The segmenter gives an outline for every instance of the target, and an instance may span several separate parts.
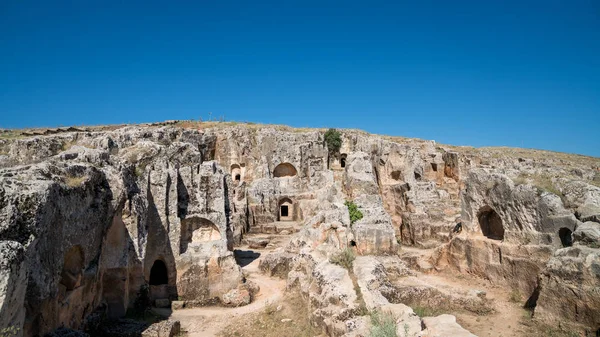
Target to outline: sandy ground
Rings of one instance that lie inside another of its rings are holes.
[[[420,277],[429,284],[459,289],[474,289],[486,291],[486,296],[492,303],[495,310],[494,314],[484,315],[477,315],[473,313],[465,312],[456,312],[451,314],[456,316],[459,324],[471,332],[481,337],[491,336],[498,337],[512,337],[531,336],[532,332],[530,328],[520,323],[526,313],[521,304],[515,303],[509,301],[510,293],[510,289],[492,285],[488,281],[466,274],[467,275],[452,273],[444,273],[440,274],[421,275]]]
[[[486,291],[486,296],[493,304],[495,313],[487,315],[478,315],[465,311],[451,313],[457,317],[458,323],[473,333],[481,337],[495,336],[510,337],[533,336],[539,333],[531,324],[527,324],[526,312],[522,307],[522,303],[514,303],[509,300],[511,289],[507,289],[493,285],[488,281],[466,274],[461,274],[453,272],[446,272],[431,274],[422,274],[417,272],[419,279],[432,286],[448,289],[474,289]],[[258,267],[261,260],[276,247],[284,246],[290,237],[276,236],[271,242],[276,244],[270,249],[253,250],[261,255],[243,267],[248,279],[254,282],[260,286],[260,290],[251,304],[242,307],[232,308],[214,306],[177,310],[172,313],[171,318],[181,321],[182,330],[186,332],[188,337],[206,337],[215,336],[224,329],[233,321],[239,320],[241,316],[263,311],[266,305],[283,301],[286,284],[285,280],[270,277],[261,273]]]
[[[235,308],[219,307],[204,307],[176,310],[171,314],[171,318],[180,321],[182,330],[187,332],[187,336],[192,337],[207,337],[216,336],[221,331],[233,320],[242,315],[263,310],[265,305],[279,301],[282,297],[285,289],[286,281],[278,278],[272,278],[261,273],[258,268],[260,261],[266,254],[270,250],[260,250],[261,256],[242,268],[247,274],[247,279],[252,281],[259,285],[260,289],[253,302],[249,305]]]

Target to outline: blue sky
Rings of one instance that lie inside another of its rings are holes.
[[[374,133],[431,139],[448,144],[482,146],[512,146],[544,149],[600,156],[600,0],[491,1],[184,1],[53,1],[1,0],[0,11],[0,128],[160,121],[170,119],[193,119],[224,116],[226,120],[287,124],[292,126],[358,128]]]

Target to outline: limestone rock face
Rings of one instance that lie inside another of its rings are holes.
[[[451,317],[422,321],[400,302],[412,295],[426,294],[441,301],[454,298],[413,284],[399,290],[388,281],[391,269],[411,280],[411,273],[398,257],[399,244],[429,251],[406,263],[433,272],[449,268],[486,278],[493,283],[518,289],[536,304],[535,316],[550,318],[563,316],[585,325],[597,325],[597,262],[600,215],[599,159],[521,149],[452,147],[415,139],[371,135],[355,130],[343,130],[340,153],[330,154],[324,141],[324,130],[302,130],[276,126],[168,122],[149,125],[32,130],[12,139],[0,138],[0,327],[15,326],[26,336],[42,335],[59,327],[81,329],[95,315],[119,318],[146,292],[151,301],[185,306],[217,303],[234,306],[249,303],[256,289],[246,282],[231,250],[244,241],[261,248],[266,243],[244,239],[249,232],[290,232],[289,245],[262,260],[260,270],[286,279],[288,287],[298,289],[311,303],[311,320],[331,336],[357,336],[368,329],[366,310],[386,308],[399,314],[399,333],[406,323],[414,335],[469,334],[457,328]],[[346,200],[355,203],[364,217],[351,224]],[[340,253],[357,257],[352,267],[338,265]],[[557,295],[571,292],[574,298]]]
[[[449,315],[446,314],[435,317],[427,317],[423,318],[423,324],[425,328],[423,332],[423,337],[441,337],[445,336],[466,337],[475,337],[477,336],[466,330],[456,323],[456,317]]]
[[[394,254],[397,250],[397,244],[391,218],[384,208],[383,203],[379,194],[379,190],[368,154],[359,152],[347,156],[347,167],[344,178],[344,185],[346,193],[349,197],[353,197],[354,201],[363,215],[363,218],[357,221],[353,226],[354,240],[358,250],[362,254]]]
[[[73,133],[14,141],[7,145],[9,158],[0,170],[0,253],[2,257],[0,284],[0,320],[3,326],[17,326],[25,336],[43,334],[59,327],[83,328],[84,318],[100,307],[110,317],[123,317],[144,284],[149,284],[150,300],[167,300],[179,297],[200,301],[219,297],[242,283],[242,274],[231,253],[233,228],[228,194],[232,184],[226,173],[210,157],[211,137],[181,129],[128,127],[110,132]],[[26,164],[14,166],[13,161]]]
[[[600,288],[598,284],[600,277],[600,250],[581,246],[559,249],[548,262],[546,268],[540,275],[539,286],[535,294],[536,298],[535,317],[540,319],[551,320],[559,318],[578,323],[591,327],[600,326]]]
[[[596,222],[588,221],[578,226],[575,230],[572,235],[573,236],[573,240],[578,241],[585,244],[595,244],[596,246],[600,246],[600,223]]]

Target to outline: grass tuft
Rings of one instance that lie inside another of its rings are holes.
[[[81,186],[81,185],[86,179],[86,177],[84,176],[77,177],[69,176],[68,176],[64,178],[64,180],[65,184],[70,187],[76,187]]]
[[[517,303],[521,303],[522,301],[522,296],[519,290],[517,289],[513,289],[510,294],[509,299],[510,302]]]
[[[550,176],[546,174],[536,174],[520,173],[519,176],[513,179],[513,182],[518,185],[526,184],[530,184],[536,187],[539,193],[546,192],[552,193],[559,196],[563,195],[559,189],[555,185]]]
[[[345,248],[345,249],[338,253],[330,257],[330,261],[331,263],[339,265],[350,271],[353,267],[353,261],[355,260],[355,256],[353,250],[349,248]]]
[[[388,312],[372,311],[370,317],[372,326],[370,332],[370,337],[397,337],[396,330],[396,319],[393,314]]]

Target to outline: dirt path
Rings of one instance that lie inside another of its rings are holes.
[[[256,283],[261,288],[251,305],[233,308],[219,307],[204,307],[176,310],[171,314],[171,318],[181,321],[181,329],[188,332],[187,336],[192,337],[208,337],[215,336],[233,320],[238,316],[263,310],[266,304],[278,301],[283,295],[286,283],[284,279],[272,278],[261,273],[258,268],[260,261],[268,251],[261,251],[261,256],[242,268],[247,272],[248,279]]]
[[[452,293],[458,293],[468,290],[478,290],[485,291],[486,297],[490,302],[495,312],[487,315],[479,315],[465,310],[450,313],[456,316],[459,324],[474,334],[481,337],[493,336],[514,337],[530,336],[535,335],[536,330],[527,321],[528,312],[522,307],[526,298],[522,298],[518,303],[511,301],[512,288],[493,285],[488,281],[466,273],[462,273],[449,270],[432,274],[416,272],[418,281],[444,291]],[[420,256],[425,262],[431,250],[408,247],[403,247],[403,252],[413,255]]]
[[[456,316],[458,321],[464,328],[481,337],[492,336],[514,337],[531,336],[531,328],[520,324],[526,312],[522,307],[523,303],[514,303],[510,301],[510,289],[503,287],[491,285],[488,281],[467,274],[449,273],[431,274],[423,274],[419,276],[421,280],[431,285],[447,289],[474,289],[486,291],[486,298],[492,302],[495,310],[494,314],[484,315],[478,315],[465,311],[455,312],[451,313]]]

